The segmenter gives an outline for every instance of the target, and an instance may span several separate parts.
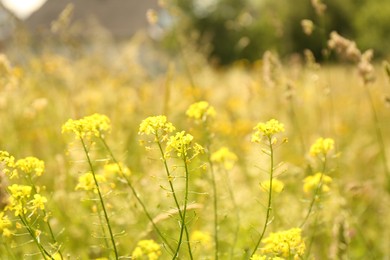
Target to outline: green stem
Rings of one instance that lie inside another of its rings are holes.
[[[324,173],[326,166],[326,157],[323,158],[323,164],[320,179],[318,183],[314,192],[314,195],[310,203],[310,205],[307,213],[303,221],[300,226],[301,229],[304,226],[313,210],[317,197],[319,198],[321,194],[322,184]]]
[[[87,158],[88,163],[95,183],[99,198],[100,202],[102,208],[109,232],[111,241],[115,255],[115,259],[118,260],[119,258],[118,252],[117,249],[115,242],[113,233],[108,215],[107,211],[106,210],[102,194],[101,193],[99,184],[97,180],[90,156],[84,141],[83,138],[80,137],[81,142],[85,153]]]
[[[210,167],[211,173],[211,177],[213,193],[213,197],[214,217],[214,233],[215,253],[215,259],[218,260],[219,245],[218,234],[218,208],[217,193],[217,189],[216,185],[214,169],[213,164],[210,158],[210,154],[208,154],[208,160]]]
[[[186,155],[184,150],[187,149],[183,147],[183,158],[185,169],[185,194],[183,210],[182,217],[181,227],[178,245],[173,260],[178,254],[180,249],[180,245],[182,241],[183,233],[184,229],[186,226],[185,220],[186,218],[187,206],[188,200],[189,180],[189,174]],[[190,243],[189,239],[188,241],[188,245]],[[191,250],[190,253],[191,255]]]
[[[235,199],[232,187],[228,177],[227,171],[226,170],[224,171],[225,175],[225,179],[226,179],[229,196],[232,201],[234,207],[236,220],[237,225],[234,234],[233,241],[232,245],[230,249],[230,259],[233,259],[234,254],[234,250],[236,246],[238,239],[238,235],[240,227],[240,221],[239,208]]]
[[[251,255],[252,256],[255,254],[263,238],[266,231],[267,227],[270,224],[268,223],[272,209],[271,205],[272,203],[272,185],[273,181],[274,163],[274,154],[272,142],[272,138],[271,136],[267,136],[269,144],[270,150],[270,170],[269,187],[268,202],[266,216],[263,228],[261,234]]]
[[[370,92],[366,83],[365,82],[364,87],[367,98],[368,98],[372,113],[377,139],[380,149],[380,154],[382,161],[385,173],[387,180],[387,189],[389,193],[390,191],[390,173],[387,162],[386,150],[385,148],[384,139],[380,127],[378,115],[376,110],[375,107],[372,96]]]
[[[188,243],[188,247],[190,258],[193,259],[190,243],[189,233],[185,222],[183,217],[183,213],[180,207],[173,184],[172,179],[173,178],[171,174],[170,173],[169,169],[163,149],[161,143],[158,141],[157,144],[159,148],[162,158],[164,166],[168,179],[169,186],[174,199],[175,204],[177,208],[179,215],[185,230]],[[181,241],[179,240],[177,248],[172,259],[173,259],[177,258],[179,249],[180,249]],[[160,140],[157,134],[156,135],[156,140],[159,140]],[[186,183],[187,185],[188,178],[186,178]],[[187,173],[187,168],[186,170],[186,175]]]
[[[45,209],[42,210],[44,217],[47,217],[47,221],[45,221],[48,227],[50,235],[51,235],[52,240],[57,247],[57,251],[61,258],[62,260],[63,258],[63,256],[61,252],[59,244],[55,237],[53,230],[50,224],[49,218],[49,214],[47,213]],[[34,193],[37,194],[38,194],[38,192],[35,184],[32,179],[30,174],[26,175],[28,176],[27,179],[30,184],[32,188]]]
[[[19,215],[19,219],[20,219],[27,230],[35,243],[40,251],[40,252],[45,260],[46,260],[48,256],[50,259],[54,259],[51,255],[42,245],[36,237],[34,229],[30,226],[28,222],[24,216]]]
[[[112,151],[106,142],[104,138],[100,137],[101,140],[104,146],[105,147],[114,163],[118,165],[121,176],[125,180],[133,195],[141,206],[145,214],[153,226],[156,231],[163,241],[168,247],[170,250],[172,254],[174,251],[173,247],[170,245],[165,237],[157,226],[147,209],[145,205],[136,191],[133,185],[129,179],[125,175],[123,170],[121,166],[112,152]]]

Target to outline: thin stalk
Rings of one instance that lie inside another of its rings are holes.
[[[101,193],[99,184],[97,180],[90,156],[84,141],[83,138],[80,137],[81,142],[85,153],[87,158],[88,163],[95,183],[99,198],[101,206],[103,210],[105,219],[107,224],[110,236],[111,241],[115,255],[115,259],[117,260],[120,258],[119,257],[117,249],[115,242],[113,233],[108,215],[104,202],[103,197]]]
[[[314,195],[312,199],[307,213],[303,221],[300,226],[301,229],[304,226],[313,210],[315,204],[316,198],[320,196],[321,195],[322,183],[323,178],[325,169],[326,167],[326,158],[327,157],[323,158],[323,164],[320,179],[318,183],[314,192]]]
[[[179,239],[178,246],[173,259],[177,256],[180,249],[180,245],[182,240],[184,228],[186,227],[185,219],[186,217],[187,207],[188,197],[189,179],[189,174],[187,162],[186,160],[187,160],[184,150],[186,148],[183,148],[183,158],[185,169],[185,180],[186,178],[185,185],[185,192],[184,205],[182,219],[180,234]],[[188,239],[188,243],[189,245],[189,241]]]
[[[380,127],[378,115],[376,110],[375,107],[371,93],[368,88],[367,84],[365,82],[364,87],[365,91],[371,108],[377,139],[380,149],[380,154],[382,161],[385,173],[387,180],[387,189],[389,193],[390,191],[390,173],[387,162],[386,150],[385,148],[384,139]]]
[[[20,214],[19,216],[19,220],[20,219],[27,230],[35,243],[37,246],[40,252],[45,260],[46,260],[48,256],[50,259],[54,259],[51,255],[42,245],[36,237],[35,233],[31,226],[30,227],[24,215],[23,218]]]
[[[163,149],[160,142],[157,142],[157,144],[161,153],[164,166],[168,179],[169,186],[174,199],[175,204],[178,210],[181,221],[182,219],[182,224],[184,224],[184,228],[185,230],[188,243],[188,247],[190,258],[193,259],[190,243],[189,233],[186,225],[184,221],[183,220],[183,213],[177,198],[176,194],[172,181],[172,176],[170,173]],[[177,258],[178,250],[176,250],[176,251],[172,259],[173,259]],[[181,248],[180,247],[181,241],[179,241],[177,249]],[[156,135],[157,141],[160,138]],[[186,181],[188,180],[186,177]]]
[[[174,251],[173,247],[170,245],[165,237],[157,226],[152,217],[148,211],[145,205],[136,191],[133,185],[130,180],[126,176],[124,173],[122,168],[112,151],[106,142],[104,138],[100,137],[101,140],[105,148],[108,152],[110,156],[114,163],[118,165],[121,176],[122,177],[123,177],[130,189],[133,195],[141,206],[145,214],[153,226],[156,231],[163,241],[168,247],[170,250],[172,254]]]
[[[270,224],[268,223],[272,209],[271,205],[272,203],[272,185],[273,181],[274,165],[274,154],[272,142],[272,138],[271,136],[267,136],[270,149],[270,173],[269,186],[268,203],[267,208],[266,217],[263,228],[261,234],[251,255],[252,256],[255,254],[263,238],[266,231],[267,227]]]
[[[208,154],[208,160],[210,167],[211,173],[211,177],[213,193],[213,198],[214,218],[214,233],[215,253],[215,259],[218,260],[219,245],[218,232],[218,207],[217,194],[217,190],[215,178],[215,174],[213,164],[210,158],[210,154]]]
[[[48,221],[45,221],[48,227],[49,231],[49,232],[53,241],[55,245],[58,245],[57,251],[62,259],[63,259],[63,256],[61,252],[59,244],[55,237],[52,227],[51,227],[49,219],[46,220]],[[26,175],[28,176],[27,179],[31,186],[35,194],[38,194],[36,186],[32,179],[30,174]],[[49,215],[44,208],[42,211],[45,217],[48,217]]]
[[[236,221],[237,225],[235,230],[234,233],[233,241],[232,245],[230,249],[230,259],[233,259],[234,254],[234,250],[236,246],[238,239],[238,235],[240,227],[240,220],[239,209],[235,199],[232,187],[227,174],[227,173],[226,169],[224,172],[225,174],[225,178],[227,183],[228,191],[230,198],[232,201],[234,208],[236,217]]]

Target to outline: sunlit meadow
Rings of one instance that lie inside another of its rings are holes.
[[[372,65],[370,52],[360,51],[352,42],[333,32],[329,37],[327,51],[343,58],[336,63],[317,64],[308,50],[302,58],[280,59],[275,52],[266,52],[261,60],[253,64],[241,61],[228,68],[214,68],[189,45],[184,48],[177,59],[170,59],[165,55],[140,59],[142,35],[116,46],[107,38],[86,49],[65,41],[55,48],[51,42],[37,52],[30,44],[32,40],[21,35],[15,48],[0,56],[0,211],[0,259],[388,259],[390,255],[390,203],[389,145],[390,119],[390,67],[380,61]]]

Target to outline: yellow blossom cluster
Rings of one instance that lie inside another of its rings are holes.
[[[314,157],[319,156],[320,156],[323,158],[325,158],[330,151],[334,149],[334,140],[330,138],[321,138],[323,137],[319,138],[314,142],[310,148],[310,155]]]
[[[204,121],[208,119],[206,118],[213,118],[216,116],[216,112],[214,107],[210,105],[207,101],[201,101],[193,104],[187,109],[186,114],[188,117],[193,119],[198,120]]]
[[[263,136],[264,137],[271,137],[275,134],[286,131],[285,130],[284,125],[277,120],[275,119],[271,119],[265,123],[261,122],[257,124],[254,128],[255,132],[252,136],[251,142],[260,143]]]
[[[6,151],[0,151],[0,163],[3,163],[4,168],[3,171],[8,175],[10,179],[17,177],[22,174],[30,176],[28,177],[37,176],[41,176],[45,169],[45,162],[35,157],[28,157],[20,159],[15,162],[15,158]]]
[[[165,153],[168,158],[172,150],[174,153],[175,151],[177,156],[183,159],[190,160],[198,155],[198,154],[203,153],[204,149],[202,146],[196,143],[192,145],[193,136],[189,134],[184,131],[181,131],[172,136],[170,136],[167,142],[166,153]],[[191,149],[192,151],[192,155],[193,156],[189,157],[188,153]]]
[[[35,213],[38,209],[43,210],[45,209],[45,203],[47,202],[47,198],[37,193],[34,195],[32,200],[28,199],[31,197],[32,190],[32,186],[14,184],[8,187],[10,196],[8,204],[5,209],[14,212],[15,216],[25,215],[29,212]]]
[[[9,228],[13,225],[12,224],[7,215],[4,214],[4,212],[0,212],[0,232],[3,236],[8,237],[12,234],[12,233]]]
[[[237,156],[226,147],[223,147],[216,151],[217,152],[212,153],[210,158],[212,162],[220,164],[227,170],[228,170],[232,169],[235,163],[238,159]]]
[[[109,132],[111,129],[110,120],[107,116],[100,114],[96,113],[77,120],[69,119],[62,127],[62,133],[75,133],[76,137],[81,139],[86,138],[90,138],[94,136],[97,137],[103,137],[105,132]]]
[[[21,159],[19,159],[15,164],[16,168],[21,171],[27,174],[33,174],[37,176],[41,176],[44,171],[45,167],[44,161],[38,159],[32,156]]]
[[[160,245],[158,244],[153,240],[142,240],[137,243],[137,246],[132,253],[132,259],[139,259],[158,260],[161,255],[162,254]]]
[[[145,119],[141,122],[139,129],[139,135],[144,135],[142,134],[151,135],[156,135],[167,134],[172,132],[176,129],[175,128],[172,123],[168,122],[166,116],[162,115],[158,115],[160,116],[152,116]]]
[[[273,257],[281,257],[291,259],[291,258],[298,259],[304,255],[306,247],[304,241],[301,236],[302,229],[298,228],[293,228],[288,230],[274,233],[272,233],[266,238],[262,241],[265,245],[261,250],[263,254]]]
[[[332,178],[329,176],[319,172],[315,174],[308,176],[304,179],[304,184],[303,189],[305,193],[308,193],[312,191],[315,191],[320,183],[321,181],[321,191],[323,192],[327,192],[330,190],[329,185],[332,181]]]

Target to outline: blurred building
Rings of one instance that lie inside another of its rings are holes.
[[[25,24],[28,29],[33,32],[40,32],[49,30],[53,21],[57,20],[62,11],[70,4],[73,4],[73,11],[71,16],[72,22],[76,22],[79,24],[89,25],[91,21],[106,29],[116,38],[125,38],[134,35],[138,30],[147,28],[148,24],[146,18],[146,13],[149,8],[157,9],[158,5],[157,0],[70,0],[48,0],[44,5],[25,20]]]

